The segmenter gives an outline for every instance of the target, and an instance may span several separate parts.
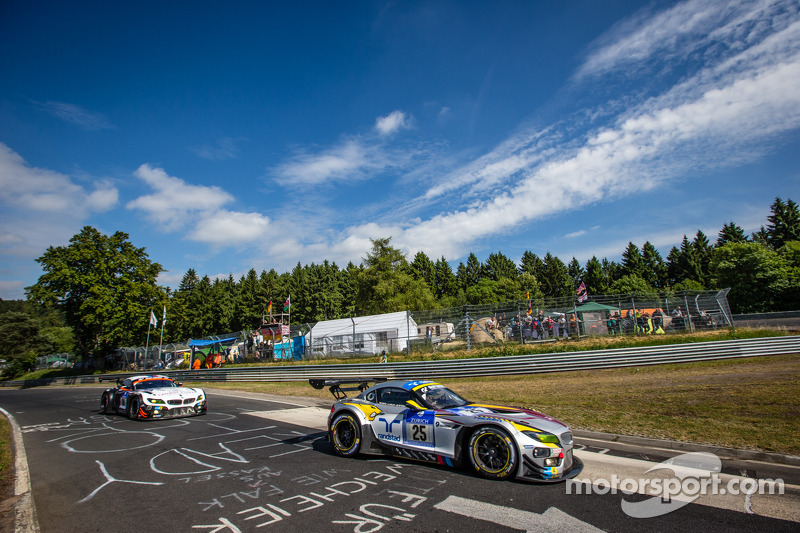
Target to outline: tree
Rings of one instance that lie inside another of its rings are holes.
[[[540,285],[536,278],[531,273],[523,272],[520,276],[520,281],[519,283],[520,291],[524,291],[526,295],[526,299],[533,301],[540,302],[545,298]],[[518,297],[514,297],[516,300]]]
[[[470,287],[466,290],[467,303],[476,305],[520,299],[520,286],[518,281],[507,277],[503,277],[498,280],[486,278],[480,280],[477,284]]]
[[[358,281],[363,270],[361,267],[349,262],[346,268],[340,271],[338,277],[338,283],[342,296],[342,308],[338,316],[332,316],[332,318],[344,318],[356,316],[356,305],[358,294]]]
[[[460,262],[456,276],[462,289],[467,290],[469,287],[477,284],[483,276],[483,270],[482,266],[474,253],[470,253],[465,264]]]
[[[667,284],[667,267],[657,249],[647,240],[642,248],[643,273],[642,277],[647,281],[650,286],[660,289],[666,288]]]
[[[390,245],[390,238],[372,240],[372,249],[363,262],[363,270],[359,277],[357,313],[367,315],[413,309],[418,310],[434,308],[435,299],[427,284],[422,280],[415,280],[408,271],[406,259],[402,252]]]
[[[521,273],[527,273],[531,275],[536,279],[540,281],[545,272],[545,262],[534,253],[526,250],[523,254],[521,259],[520,270]]]
[[[241,277],[236,288],[235,309],[235,317],[236,330],[243,329],[251,330],[259,326],[265,318],[268,320],[268,309],[269,301],[255,269],[251,268],[247,273]]]
[[[650,299],[657,299],[658,295],[657,291],[642,278],[635,275],[626,275],[621,278],[613,282],[610,288],[610,293],[615,294],[628,294],[635,293],[639,298]]]
[[[733,313],[766,312],[776,310],[776,302],[781,301],[783,295],[789,288],[789,272],[786,264],[771,247],[757,242],[729,243],[714,250],[711,263],[714,282],[718,287],[730,287],[731,291],[727,296]]]
[[[741,227],[732,222],[724,224],[723,227],[719,233],[716,243],[716,247],[720,247],[730,242],[740,243],[747,242],[747,237]]]
[[[600,261],[598,260],[596,256],[594,256],[586,262],[585,273],[583,279],[589,295],[604,294],[607,292],[609,281]]]
[[[218,333],[229,333],[241,329],[239,323],[235,318],[235,301],[237,297],[236,284],[232,276],[231,274],[225,279],[215,279],[212,284],[211,289],[211,301],[213,304],[211,331]]]
[[[771,207],[771,214],[767,217],[768,223],[766,228],[767,240],[773,249],[777,250],[783,246],[786,242],[800,240],[800,212],[796,203],[789,199],[785,203],[777,196]]]
[[[706,236],[701,230],[698,230],[692,244],[692,248],[698,269],[698,277],[696,279],[703,287],[709,287],[710,263],[712,249]]]
[[[630,241],[622,255],[623,276],[633,276],[644,277],[644,263],[641,252],[637,246]]]
[[[8,365],[3,373],[7,376],[16,376],[35,369],[36,357],[56,353],[56,345],[47,336],[42,333],[40,324],[36,317],[27,312],[9,311],[0,314],[0,335],[4,339],[0,347],[0,358],[8,360]]]
[[[499,252],[490,254],[485,264],[484,269],[485,277],[495,281],[506,278],[515,282],[518,278],[518,273],[516,264],[502,253]]]
[[[153,309],[161,309],[166,300],[166,291],[156,284],[157,277],[163,270],[160,264],[150,261],[144,248],[134,247],[128,240],[128,234],[119,231],[109,237],[91,227],[87,226],[71,238],[69,246],[49,247],[42,256],[36,259],[44,272],[35,285],[25,288],[28,299],[46,306],[54,306],[63,310],[67,324],[73,329],[79,354],[104,354],[116,347],[143,343],[148,327],[150,314]]]
[[[583,280],[585,273],[578,260],[574,256],[570,262],[567,266],[568,273],[572,281],[573,288],[577,288]]]
[[[450,265],[443,256],[435,263],[435,276],[436,280],[435,295],[441,307],[451,307],[457,305],[456,300],[458,292],[458,281]]]
[[[569,275],[566,265],[557,257],[548,252],[543,260],[545,266],[542,278],[538,280],[546,298],[573,298],[575,294],[575,287],[572,286],[572,280]]]
[[[435,293],[435,265],[425,253],[419,250],[412,261],[409,266],[410,270],[415,279],[420,279],[425,281]]]
[[[788,287],[776,300],[779,307],[775,310],[796,310],[797,306],[800,301],[800,240],[786,242],[782,248],[778,250],[779,255],[786,265]]]
[[[617,280],[624,276],[624,270],[621,264],[614,261],[609,261],[608,259],[604,258],[601,263],[603,269],[609,282],[612,283]]]
[[[669,281],[672,286],[687,280],[692,280],[697,282],[702,285],[702,281],[704,277],[701,257],[702,243],[698,244],[692,244],[684,234],[680,249],[673,247],[668,256],[668,275]]]

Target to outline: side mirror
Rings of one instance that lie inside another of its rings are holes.
[[[411,409],[419,411],[421,411],[425,409],[417,403],[413,400],[409,400],[405,402],[405,406]]]

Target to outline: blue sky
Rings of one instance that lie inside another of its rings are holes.
[[[618,259],[628,242],[651,242],[666,256],[670,248],[701,228],[713,241],[724,223],[733,221],[750,233],[764,224],[775,196],[800,201],[800,10],[797,1],[690,1],[450,2],[30,2],[10,0],[0,4],[0,299],[20,298],[41,273],[35,260],[51,245],[64,245],[87,224],[106,234],[123,231],[167,270],[158,281],[174,288],[190,267],[202,275],[239,277],[250,269],[289,271],[298,263],[362,261],[374,238],[388,237],[411,258],[417,251],[458,264],[472,251],[482,260],[498,250],[517,262],[525,250],[584,262],[592,256]]]

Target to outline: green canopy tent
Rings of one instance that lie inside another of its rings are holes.
[[[602,304],[595,302],[589,302],[576,308],[575,311],[580,313],[585,312],[595,312],[608,311],[606,312],[620,311],[620,308],[618,307]]]
[[[574,309],[574,311],[579,317],[582,323],[584,330],[584,334],[591,335],[604,335],[608,334],[608,324],[607,326],[608,316],[613,312],[619,312],[620,308],[595,302],[589,302]]]

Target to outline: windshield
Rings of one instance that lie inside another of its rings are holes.
[[[175,382],[170,380],[162,379],[152,379],[140,381],[135,383],[134,388],[136,390],[142,390],[155,388],[170,387],[175,387],[177,386]]]
[[[469,403],[463,398],[443,385],[431,385],[418,390],[423,399],[428,404],[435,409],[445,409],[463,406]]]

